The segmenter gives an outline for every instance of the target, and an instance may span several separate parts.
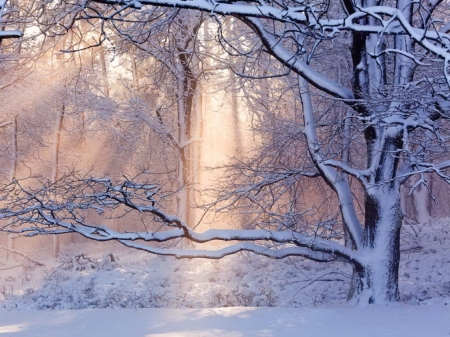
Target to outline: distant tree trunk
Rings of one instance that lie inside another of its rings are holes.
[[[133,80],[134,91],[139,94],[140,90],[139,79],[138,70],[135,57],[133,56],[135,55],[131,55],[130,57],[132,74]]]
[[[191,172],[192,180],[192,184],[197,188],[190,188],[190,195],[191,193],[190,199],[196,204],[197,189],[201,182],[201,172],[202,152],[201,141],[195,141],[191,146],[192,165]],[[195,101],[195,126],[193,132],[193,137],[199,140],[203,138],[203,98],[202,89],[200,85],[197,86]],[[197,224],[199,220],[197,217],[197,213],[195,209],[191,213],[191,218],[192,224]]]
[[[236,76],[231,68],[229,71],[229,88],[231,95],[231,112],[233,120],[233,125],[232,129],[235,148],[235,155],[239,158],[242,153],[243,149],[243,142],[240,122],[239,109],[238,94],[240,89],[237,81]],[[237,29],[236,23],[233,19],[229,27],[230,31]],[[228,62],[232,65],[232,58],[228,54]]]
[[[430,207],[431,203],[430,192],[432,192],[427,189],[431,187],[427,181],[428,188],[422,184],[417,187],[411,196],[413,201],[415,218],[418,223],[424,223],[428,221],[430,217]],[[430,178],[428,174],[424,174],[424,176]]]
[[[238,97],[239,87],[238,87],[235,74],[230,70],[230,75],[231,97],[231,106],[233,121],[233,127],[235,147],[236,156],[238,157],[242,154],[243,148],[243,142],[240,122]]]
[[[419,182],[420,177],[416,176],[409,179],[407,184],[406,184],[402,194],[402,207],[404,211],[407,218],[415,221],[418,223],[424,223],[428,221],[431,216],[431,209],[433,200],[432,195],[432,180],[430,175],[426,173],[423,173],[422,176],[426,181],[427,187],[423,184],[416,186],[415,185]],[[415,186],[415,187],[411,194],[411,189]]]
[[[186,25],[186,34],[177,44],[177,55],[178,67],[176,79],[177,83],[178,134],[179,153],[178,168],[179,166],[178,180],[179,190],[177,194],[177,215],[187,223],[191,223],[191,216],[192,192],[191,194],[192,177],[196,174],[193,171],[193,156],[195,156],[195,151],[192,145],[196,141],[194,132],[195,126],[194,122],[197,117],[201,119],[201,116],[195,116],[196,111],[195,108],[196,96],[198,89],[198,76],[195,72],[192,62],[195,56],[193,52],[188,48],[190,41],[197,36],[200,25],[191,28]]]
[[[178,164],[179,169],[178,178],[179,190],[177,194],[177,215],[186,222],[189,223],[190,219],[190,210],[191,202],[190,193],[192,162],[191,153],[192,147],[190,143],[192,135],[193,105],[194,93],[192,93],[192,87],[187,87],[186,82],[190,82],[185,79],[179,84],[178,93],[178,141],[180,145]]]
[[[58,115],[56,128],[54,136],[53,148],[52,159],[52,169],[51,180],[53,183],[57,181],[59,177],[60,161],[59,154],[60,156],[61,136],[65,114],[65,104],[63,104],[60,111],[60,114]],[[52,255],[56,258],[60,251],[60,240],[58,235],[53,235],[52,240]]]
[[[16,177],[17,171],[17,162],[18,140],[18,136],[17,115],[15,115],[12,120],[12,154],[11,161],[10,178],[11,182]],[[7,247],[8,247],[6,260],[10,261],[9,260],[13,259],[14,254],[10,253],[15,249],[15,239],[13,234],[8,235]]]
[[[187,187],[189,174],[188,163],[188,146],[186,145],[189,138],[187,123],[189,122],[190,116],[187,111],[184,98],[184,80],[180,83],[178,83],[177,98],[178,120],[178,142],[180,146],[178,161],[178,182],[179,190],[177,194],[177,216],[187,223],[188,219],[188,209],[189,200]]]
[[[100,60],[102,71],[102,77],[104,92],[105,97],[110,97],[109,86],[108,76],[106,59],[105,57],[105,53],[102,45],[101,44],[98,48],[98,51],[100,56]]]

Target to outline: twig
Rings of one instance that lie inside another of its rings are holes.
[[[19,255],[23,257],[29,261],[37,265],[38,266],[45,266],[45,265],[28,257],[22,253],[16,250],[13,250],[3,246],[0,246],[0,249],[4,249],[13,254],[15,254]],[[4,270],[6,269],[2,269],[0,270]]]

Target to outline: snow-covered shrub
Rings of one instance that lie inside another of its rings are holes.
[[[101,260],[91,258],[83,253],[80,254],[72,255],[65,254],[60,257],[60,268],[68,270],[82,271],[86,269],[92,269],[101,270],[99,269],[111,270],[116,267],[116,259],[112,253],[105,253]]]
[[[282,260],[272,260],[259,256],[245,254],[227,257],[219,261],[203,260],[180,260],[131,252],[116,252],[112,255],[106,254],[101,258],[93,258],[94,252],[81,254],[76,252],[62,256],[54,268],[32,267],[25,274],[21,268],[10,269],[9,274],[0,274],[0,296],[3,308],[70,309],[93,308],[143,308],[154,307],[191,308],[242,306],[248,307],[266,306],[296,307],[325,305],[345,302],[352,268],[340,262],[317,263],[299,258],[289,258]],[[411,241],[422,248],[404,250],[400,264],[400,283],[401,301],[408,304],[446,303],[450,301],[450,236],[448,228],[450,220],[439,220],[430,225],[421,225],[417,235],[407,243],[403,240],[402,247],[411,247]],[[85,268],[73,268],[73,257],[78,255],[80,259],[77,263]],[[46,260],[46,265],[52,264]]]

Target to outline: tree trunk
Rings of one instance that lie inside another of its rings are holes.
[[[390,187],[386,186],[377,187],[375,192],[366,193],[365,208],[366,206],[366,224],[363,245],[360,251],[363,263],[354,265],[354,272],[351,282],[351,286],[348,298],[352,303],[374,303],[376,304],[395,301],[399,301],[398,278],[398,272],[400,256],[400,231],[403,215],[400,204],[400,196],[397,190],[385,191]]]
[[[101,44],[98,48],[100,59],[102,71],[102,77],[104,93],[105,97],[110,97],[109,86],[108,76],[106,59],[105,56],[105,52],[102,45]],[[135,59],[131,60],[134,61],[134,60]]]
[[[414,207],[414,213],[416,221],[421,224],[425,223],[429,220],[430,216],[429,208],[430,202],[430,193],[425,185],[420,185],[415,190],[412,195]],[[426,174],[423,175],[426,176]]]
[[[195,76],[191,67],[192,54],[187,50],[185,46],[178,46],[177,48],[179,53],[178,57],[180,64],[180,73],[177,79],[177,97],[178,119],[178,141],[180,145],[179,172],[178,180],[180,188],[177,197],[177,214],[181,219],[187,223],[191,223],[191,210],[192,196],[190,191],[192,182],[192,178],[195,174],[192,170],[192,155],[193,147],[188,143],[192,141],[194,125],[193,121],[195,112],[194,106],[198,83],[198,77]]]
[[[51,180],[53,184],[58,180],[59,176],[60,161],[59,160],[61,141],[61,135],[64,121],[65,113],[65,104],[63,104],[60,113],[58,117],[57,124],[54,137],[53,151],[52,158],[52,171]],[[57,257],[60,251],[60,239],[58,235],[52,235],[52,256]]]
[[[17,158],[18,144],[18,140],[17,136],[18,134],[17,115],[15,115],[12,120],[13,131],[12,136],[12,154],[10,174],[10,181],[16,178],[17,170]],[[15,249],[15,234],[8,234],[7,247],[7,258],[6,256],[7,261],[14,259],[14,254],[10,253]],[[8,223],[12,223],[9,220]]]

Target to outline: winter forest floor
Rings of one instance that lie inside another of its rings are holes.
[[[363,308],[347,306],[345,301],[351,269],[342,263],[321,264],[297,258],[289,258],[277,261],[249,254],[234,255],[219,261],[205,260],[179,260],[168,257],[155,256],[122,248],[105,251],[105,246],[97,245],[65,247],[59,259],[50,259],[33,254],[32,258],[45,265],[39,266],[18,256],[0,267],[0,304],[3,309],[0,316],[0,336],[269,336],[450,336],[450,218],[423,225],[406,226],[403,235],[400,275],[401,304]]]
[[[105,337],[141,336],[180,337],[245,337],[249,336],[268,337],[320,337],[324,336],[343,337],[381,337],[385,336],[400,337],[431,337],[450,336],[450,307],[437,305],[427,306],[420,306],[392,305],[394,306],[361,308],[351,307],[290,308],[223,308],[201,309],[93,309],[50,311],[18,311],[2,312],[0,319],[0,336],[23,337],[65,337],[72,336]]]

